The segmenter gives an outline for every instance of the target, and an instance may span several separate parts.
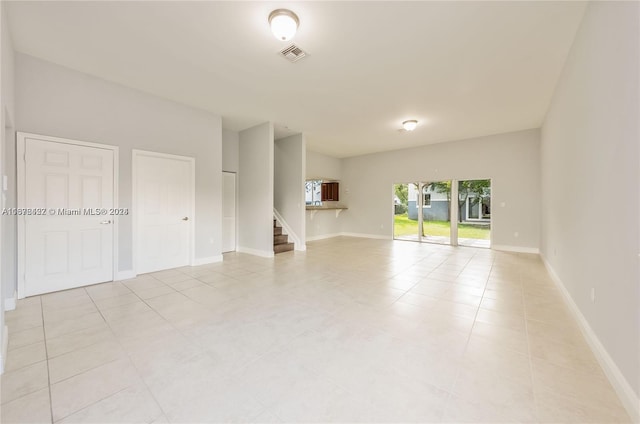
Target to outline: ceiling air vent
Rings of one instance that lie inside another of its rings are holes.
[[[280,54],[290,61],[295,62],[305,57],[308,54],[294,44],[292,44],[286,48],[281,51]]]

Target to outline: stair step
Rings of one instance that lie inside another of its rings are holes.
[[[281,235],[274,235],[274,245],[288,243],[288,236],[283,234],[279,234]]]
[[[274,227],[274,236],[281,235],[282,233],[282,227]]]
[[[294,243],[282,243],[284,244],[280,244],[274,245],[274,253],[280,253],[288,251],[292,251],[294,248]]]

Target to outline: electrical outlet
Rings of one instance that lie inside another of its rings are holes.
[[[591,297],[591,302],[594,303],[595,303],[595,288],[591,288],[590,299]]]

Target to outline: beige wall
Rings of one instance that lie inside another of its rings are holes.
[[[314,213],[307,211],[305,219],[306,223],[306,239],[310,241],[338,235],[342,230],[341,224],[343,220],[341,216],[336,217],[334,210],[318,211]],[[306,179],[322,179],[341,180],[342,176],[342,160],[329,156],[311,151],[307,151],[306,160]],[[344,194],[342,181],[340,187],[340,197]]]
[[[454,179],[492,179],[492,242],[494,246],[519,250],[536,251],[539,246],[540,187],[539,130],[527,130],[518,132],[490,136],[343,159],[342,164],[342,200],[349,208],[339,216],[344,219],[341,226],[341,232],[392,238],[392,218],[393,184],[417,181],[436,181]]]
[[[238,251],[269,257],[273,256],[273,217],[274,195],[274,131],[272,122],[267,122],[239,132],[239,167],[238,190],[238,240],[237,247]]]
[[[182,105],[22,54],[16,54],[16,129],[20,131],[119,146],[119,207],[131,208],[132,197],[131,166],[131,149],[138,149],[194,157],[196,162],[195,258],[204,261],[221,258],[222,188],[222,164],[221,118],[210,113]],[[119,222],[119,269],[124,272],[132,269],[132,224],[130,215],[122,217]]]
[[[238,132],[222,129],[222,170],[229,172],[239,172],[239,136]]]
[[[638,261],[640,232],[639,184],[640,104],[639,98],[640,56],[639,4],[635,2],[594,2],[589,5],[568,58],[542,129],[541,145],[542,181],[542,255],[557,275],[604,348],[635,394],[635,409],[639,405],[637,397],[640,392],[640,277]],[[591,301],[591,289],[595,290],[595,302]]]
[[[0,195],[2,199],[2,207],[14,207],[16,198],[15,183],[15,140],[13,128],[15,116],[14,109],[14,52],[7,23],[6,10],[6,5],[4,1],[0,5],[0,143],[0,176],[6,175],[8,179],[8,190],[4,191],[0,185]],[[4,312],[6,306],[14,307],[16,288],[16,249],[15,244],[16,218],[12,216],[2,216],[0,224],[0,352],[0,373],[3,370],[8,336],[4,323]]]

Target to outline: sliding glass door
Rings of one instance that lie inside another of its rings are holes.
[[[484,247],[490,247],[491,217],[491,180],[485,179],[483,180],[462,180],[458,182],[458,244],[463,246]]]
[[[394,239],[413,241],[419,241],[418,233],[419,225],[417,215],[417,204],[419,200],[417,196],[418,190],[418,183],[403,183],[394,185]]]
[[[451,181],[443,181],[439,182],[423,182],[394,184],[394,238],[400,240],[421,241],[445,244],[449,244],[451,240],[450,211],[450,195]]]
[[[394,184],[393,219],[393,239],[479,247],[490,247],[491,213],[491,180],[449,180],[430,182],[415,182]]]
[[[450,196],[451,192],[451,181],[439,181],[437,182],[426,182],[421,184],[422,192],[422,241],[443,244],[451,244]]]

